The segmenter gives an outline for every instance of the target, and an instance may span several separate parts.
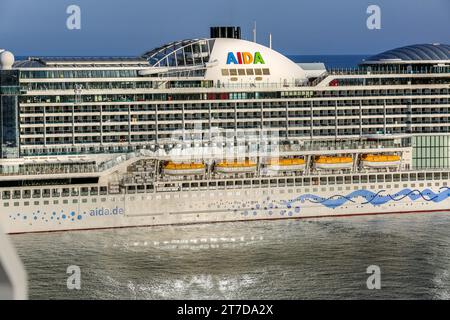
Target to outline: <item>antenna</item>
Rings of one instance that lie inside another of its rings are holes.
[[[257,42],[257,25],[255,20],[254,24],[253,33],[253,42]]]
[[[270,33],[269,36],[269,48],[272,49],[272,33]]]

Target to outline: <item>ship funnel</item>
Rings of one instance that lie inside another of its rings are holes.
[[[241,39],[241,29],[240,27],[232,26],[215,26],[217,27],[212,27],[210,28],[210,32],[211,38],[226,38],[237,39]]]

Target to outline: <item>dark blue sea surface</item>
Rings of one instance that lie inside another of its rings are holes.
[[[442,213],[392,215],[320,219],[248,222],[74,232],[16,235],[12,237],[29,275],[30,295],[31,299],[80,299],[326,299],[450,299],[450,212]],[[73,264],[81,268],[81,290],[67,290],[67,268]],[[369,290],[366,283],[368,276],[366,270],[373,264],[381,269],[381,289]]]

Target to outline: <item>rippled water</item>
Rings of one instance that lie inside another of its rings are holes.
[[[12,237],[29,274],[30,297],[34,298],[193,299],[298,299],[330,298],[335,299],[370,298],[450,299],[450,213],[433,213],[434,214],[399,215],[306,220],[271,221],[107,230],[41,234],[16,235]],[[69,265],[79,265],[82,275],[81,290],[68,290],[66,286],[66,270]],[[366,286],[366,267],[377,264],[381,269],[381,290],[368,290]]]

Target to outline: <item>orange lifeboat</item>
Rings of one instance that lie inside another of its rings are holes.
[[[397,155],[384,155],[370,154],[366,154],[361,157],[362,166],[368,168],[380,168],[393,167],[397,167],[400,165],[401,161],[401,157]]]
[[[271,159],[268,164],[267,168],[270,170],[275,171],[302,171],[306,168],[306,163],[304,159],[302,158],[286,158],[284,159]]]
[[[170,175],[203,175],[205,172],[205,168],[206,168],[205,164],[201,163],[175,163],[170,161],[164,166],[163,170],[165,174]]]
[[[353,166],[353,160],[351,157],[331,156],[320,156],[315,159],[314,164],[315,164],[315,168],[321,170],[338,170],[351,169]]]
[[[223,161],[217,164],[216,164],[215,168],[216,172],[221,173],[227,174],[234,173],[251,173],[256,171],[256,163],[253,162],[248,160],[242,161],[236,161],[236,160],[231,162],[227,161]]]

